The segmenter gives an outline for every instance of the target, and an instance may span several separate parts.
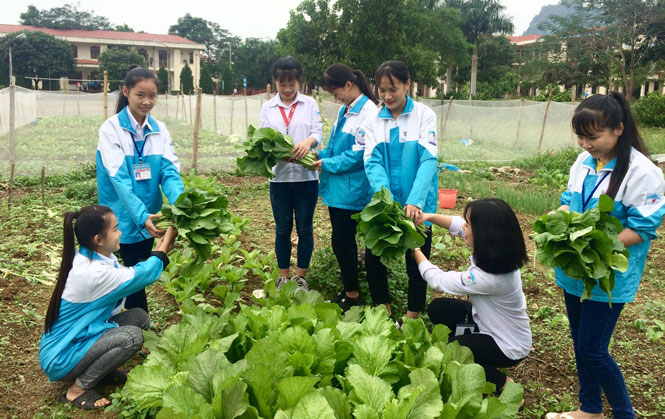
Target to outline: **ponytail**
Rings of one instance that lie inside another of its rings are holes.
[[[327,89],[339,88],[345,86],[348,81],[357,86],[358,86],[362,93],[370,99],[373,103],[378,104],[376,97],[371,91],[369,81],[361,70],[353,70],[347,65],[340,63],[336,63],[329,66],[324,72],[322,86]]]
[[[579,104],[575,110],[572,121],[572,126],[576,135],[582,137],[590,137],[599,131],[606,129],[615,130],[623,126],[623,130],[615,146],[616,156],[616,165],[612,173],[606,194],[614,199],[628,170],[630,159],[631,147],[635,149],[649,158],[649,154],[637,128],[636,123],[629,104],[622,93],[614,91],[607,95],[592,95]]]
[[[104,234],[108,226],[108,221],[106,215],[112,212],[110,208],[103,206],[86,206],[75,212],[66,212],[63,217],[63,252],[59,271],[55,288],[52,294],[45,319],[44,328],[45,333],[48,333],[58,317],[62,296],[70,271],[71,271],[76,250],[74,236],[78,240],[79,244],[92,250],[96,250],[96,246],[94,243],[94,236]]]
[[[149,79],[154,81],[157,86],[159,85],[157,78],[153,72],[145,68],[143,68],[135,64],[130,65],[123,82],[123,86],[127,88],[128,91],[136,85],[140,81],[147,80]],[[128,99],[121,90],[118,99],[116,106],[116,113],[118,113],[128,105]]]

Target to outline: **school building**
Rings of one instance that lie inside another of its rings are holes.
[[[135,51],[144,57],[149,69],[156,71],[161,67],[166,68],[169,74],[169,91],[180,91],[180,73],[186,62],[192,70],[195,86],[199,85],[200,67],[200,55],[205,46],[176,35],[168,35],[130,32],[50,29],[23,25],[0,24],[0,37],[16,32],[27,31],[41,31],[71,44],[76,62],[76,75],[66,83],[68,89],[77,89],[77,83],[81,82],[85,86],[87,81],[104,79],[99,70],[100,63],[98,59],[101,53],[111,47]]]

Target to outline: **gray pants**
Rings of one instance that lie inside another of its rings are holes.
[[[119,325],[119,327],[110,329],[103,333],[90,348],[79,362],[61,381],[69,381],[75,380],[77,385],[84,389],[91,389],[103,378],[124,363],[140,350],[143,343],[142,329],[147,330],[150,324],[149,316],[143,309],[135,308],[125,311],[109,319]]]

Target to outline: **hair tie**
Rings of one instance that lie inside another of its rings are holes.
[[[80,212],[79,211],[75,211],[73,214],[73,219],[77,220],[79,218],[80,214]]]

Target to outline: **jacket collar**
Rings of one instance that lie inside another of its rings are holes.
[[[379,119],[393,119],[393,117],[389,109],[384,105],[383,105],[378,115]],[[408,114],[413,111],[414,105],[413,101],[407,94],[406,99],[406,103],[405,108],[403,112],[400,116]]]
[[[357,98],[349,105],[349,110],[346,112],[349,114],[358,114],[362,109],[367,101],[369,100],[368,97],[363,94],[362,94]]]
[[[584,166],[591,169],[592,171],[596,172],[597,163],[595,158],[590,155],[584,160],[583,165]],[[613,159],[604,166],[600,171],[613,171],[616,166],[617,159],[616,157]]]
[[[127,106],[118,113],[118,118],[120,127],[136,135],[134,124],[138,124],[138,123],[129,112],[129,111]],[[149,113],[144,124],[145,129],[144,132],[144,137],[150,134],[157,133],[159,132],[159,127],[154,119],[153,119]]]
[[[107,257],[84,246],[79,246],[79,253],[83,256],[89,259],[96,260],[108,265],[115,267],[117,267],[118,263],[117,257],[113,254],[111,254],[111,257]]]

